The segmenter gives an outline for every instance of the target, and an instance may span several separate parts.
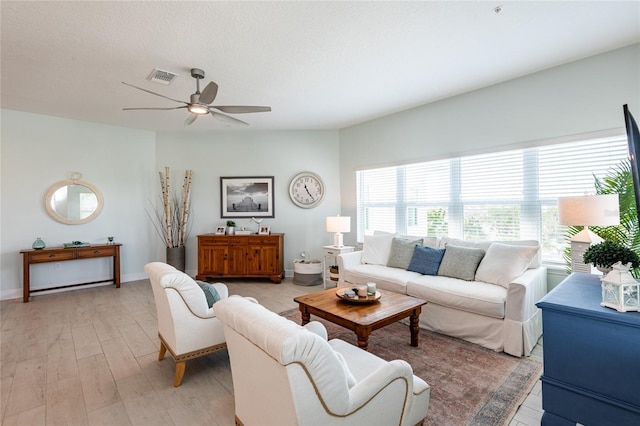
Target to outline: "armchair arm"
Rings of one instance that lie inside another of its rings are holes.
[[[324,339],[325,341],[329,338],[328,337],[327,331],[324,325],[318,321],[312,321],[303,326],[305,327],[304,328],[317,335]]]
[[[374,371],[351,388],[349,392],[349,405],[348,412],[352,412],[362,407],[378,396],[378,394],[383,394],[384,407],[397,407],[401,410],[404,405],[403,401],[408,400],[407,396],[413,394],[413,372],[411,367],[405,360],[392,360]],[[385,388],[393,388],[384,395]]]
[[[211,284],[216,290],[221,299],[226,299],[229,295],[227,286],[223,283],[211,283]]]

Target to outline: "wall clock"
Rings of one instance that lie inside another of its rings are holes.
[[[310,172],[301,172],[292,179],[289,189],[289,194],[292,201],[298,206],[302,208],[312,208],[317,206],[323,201],[325,194],[325,186],[323,180],[317,174]]]

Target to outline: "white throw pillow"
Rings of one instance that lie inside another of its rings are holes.
[[[520,246],[498,243],[492,243],[489,247],[476,272],[475,280],[499,285],[507,288],[512,281],[526,271],[527,268],[538,252],[540,246]]]
[[[364,263],[369,264],[386,265],[390,254],[392,242],[394,236],[391,234],[389,235],[365,235],[364,240],[363,251],[361,261]]]

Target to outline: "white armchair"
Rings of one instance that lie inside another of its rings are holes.
[[[256,304],[234,296],[216,303],[217,316],[223,324],[230,358],[234,391],[236,424],[245,426],[264,425],[420,425],[427,414],[430,392],[429,384],[413,375],[411,366],[403,360],[386,361],[357,347],[338,339],[327,340],[327,331],[320,322],[311,322],[303,327]]]
[[[194,280],[184,273],[167,264],[159,262],[148,263],[144,268],[150,279],[156,305],[160,346],[158,359],[162,360],[168,350],[177,365],[174,380],[174,386],[180,386],[184,374],[186,361],[226,348],[225,338],[222,325],[217,318],[213,307],[209,308],[204,292]],[[228,298],[228,290],[225,284],[217,283],[213,284],[221,299]]]

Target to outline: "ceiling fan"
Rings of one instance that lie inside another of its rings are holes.
[[[173,99],[168,97],[136,86],[125,82],[121,82],[126,85],[148,93],[168,99],[172,101],[185,104],[181,106],[164,108],[156,107],[128,108],[123,108],[123,110],[170,110],[186,108],[190,113],[183,124],[190,125],[201,115],[209,115],[213,117],[229,123],[248,125],[248,123],[230,116],[226,114],[266,112],[272,111],[270,106],[224,106],[210,105],[216,97],[218,89],[218,85],[212,81],[200,92],[200,86],[199,81],[205,77],[205,71],[194,67],[191,71],[191,76],[196,79],[196,92],[190,95],[190,102]]]

